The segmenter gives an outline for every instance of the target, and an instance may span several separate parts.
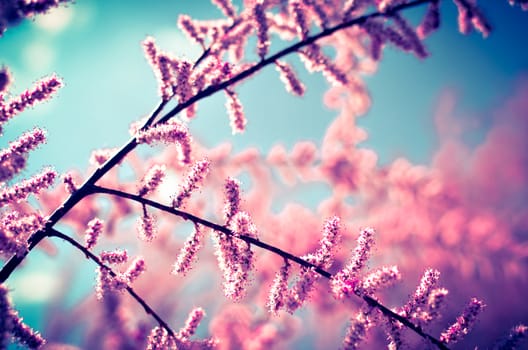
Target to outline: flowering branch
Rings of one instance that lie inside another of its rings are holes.
[[[173,208],[137,195],[114,189],[94,185],[89,188],[92,194],[108,194],[135,201],[144,205],[149,206],[193,222],[223,233],[229,236],[237,238],[266,250],[274,253],[288,260],[295,262],[301,266],[311,269],[320,275],[328,279],[334,277],[331,273],[303,259],[281,249],[244,234],[237,234],[228,228],[196,216],[187,212]],[[423,331],[423,329],[410,321],[406,318],[392,311],[379,302],[375,299],[365,294],[355,294],[361,298],[371,307],[376,308],[386,316],[401,323],[425,339],[436,345],[440,349],[449,349],[444,343],[434,337]]]
[[[94,254],[88,249],[74,239],[51,227],[47,236],[50,237],[56,237],[61,239],[65,241],[86,255],[86,257],[96,263],[100,268],[105,270],[113,277],[117,277],[117,275],[111,268],[106,265]],[[127,285],[125,289],[143,308],[147,314],[153,317],[157,321],[159,325],[165,329],[170,336],[174,337],[176,334],[168,324],[151,308],[147,302],[134,291],[132,287]]]

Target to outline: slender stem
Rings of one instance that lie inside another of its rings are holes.
[[[134,194],[129,193],[114,189],[94,185],[92,188],[94,194],[108,194],[135,201],[145,206],[146,205],[174,215],[190,221],[195,224],[199,224],[212,229],[237,238],[283,257],[307,268],[311,269],[327,279],[331,279],[333,275],[327,271],[318,267],[311,263],[288,252],[249,236],[236,234],[228,228],[196,216],[187,212],[176,209]],[[385,316],[398,321],[422,337],[432,342],[440,349],[448,349],[446,345],[434,337],[424,332],[421,328],[402,316],[389,309],[372,297],[365,295],[356,295],[365,301],[369,306],[374,307],[381,311]]]
[[[48,233],[48,237],[56,237],[61,239],[67,242],[80,251],[87,257],[94,262],[100,267],[106,269],[112,277],[116,277],[117,275],[112,269],[103,263],[102,263],[100,259],[89,250],[74,239],[53,228],[51,228]],[[147,314],[153,317],[159,324],[161,326],[166,329],[169,334],[174,337],[175,335],[174,331],[171,328],[149,305],[146,301],[135,292],[131,286],[127,286],[125,289],[143,308]]]
[[[356,25],[361,24],[370,19],[380,17],[389,17],[395,13],[421,5],[434,0],[416,0],[411,2],[401,4],[391,9],[391,11],[386,13],[376,12],[343,22],[333,27],[324,30],[316,34],[294,44],[260,61],[256,64],[241,72],[229,79],[221,83],[209,87],[184,102],[179,104],[158,120],[158,123],[164,123],[183,110],[202,99],[233,85],[250,76],[268,65],[272,64],[277,60],[289,54],[294,53],[307,46],[321,39],[329,36],[340,30],[346,29]]]

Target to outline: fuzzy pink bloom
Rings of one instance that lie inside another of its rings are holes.
[[[27,157],[29,152],[37,148],[38,146],[46,141],[45,133],[42,129],[35,128],[35,129],[22,135],[16,140],[10,143],[8,148],[0,151],[0,183],[11,179],[25,167]]]
[[[74,181],[73,179],[73,175],[71,173],[67,173],[62,176],[62,179],[68,193],[73,193],[77,190],[77,186]]]
[[[416,31],[417,34],[420,39],[424,39],[426,37],[434,31],[438,29],[440,25],[439,1],[436,0],[429,3],[425,16],[421,23],[418,27]]]
[[[440,312],[445,302],[445,300],[448,294],[448,290],[444,288],[438,288],[431,291],[427,301],[427,305],[425,309],[425,313],[420,316],[421,321],[425,322],[429,322],[434,319],[436,319],[440,316]]]
[[[458,11],[458,21],[460,33],[467,34],[471,31],[471,28],[474,28],[481,33],[483,37],[487,37],[491,31],[491,27],[487,20],[474,3],[474,0],[453,0],[457,7]]]
[[[153,165],[147,172],[141,181],[141,185],[138,191],[138,196],[145,196],[155,191],[162,181],[165,176],[165,172],[166,168],[165,165]]]
[[[328,16],[326,12],[326,7],[324,3],[320,3],[318,0],[304,0],[304,5],[309,7],[312,11],[315,16],[316,23],[323,28],[327,28],[329,20]]]
[[[202,245],[204,233],[200,226],[196,224],[193,233],[189,236],[179,254],[173,267],[172,274],[185,274],[191,269],[193,264],[197,259],[197,254]]]
[[[104,298],[105,294],[116,291],[122,291],[127,288],[128,282],[126,276],[122,274],[118,274],[117,276],[113,277],[108,269],[101,267],[97,267],[96,272],[97,272],[96,283],[96,296],[98,300],[102,300]]]
[[[187,175],[184,181],[180,186],[178,193],[174,197],[172,204],[173,208],[179,208],[183,205],[185,200],[191,196],[192,192],[196,190],[202,184],[204,180],[207,176],[209,172],[209,168],[210,164],[207,159],[202,159],[194,164],[190,171]]]
[[[336,298],[340,299],[354,292],[358,285],[359,281],[358,275],[365,265],[370,256],[370,252],[374,242],[373,236],[375,231],[371,228],[367,228],[362,230],[358,239],[357,244],[352,257],[344,268],[333,276],[331,280],[332,292]]]
[[[226,181],[224,187],[225,198],[225,203],[223,212],[226,226],[229,226],[231,220],[235,214],[239,212],[240,206],[240,182],[236,179],[229,177]]]
[[[401,280],[401,275],[397,267],[398,266],[391,266],[389,267],[383,267],[371,273],[364,278],[362,284],[357,288],[357,292],[363,295],[367,295],[371,296],[378,290],[389,286],[400,280]]]
[[[15,211],[10,211],[2,216],[0,219],[0,256],[7,256],[11,254],[23,254],[27,249],[27,240],[29,236],[44,227],[45,221],[41,215],[37,214],[21,214]]]
[[[240,133],[244,132],[247,122],[244,114],[243,107],[239,99],[237,94],[231,90],[227,89],[225,90],[227,98],[226,107],[228,114],[232,131],[233,134]]]
[[[146,242],[150,242],[156,235],[157,230],[156,227],[156,220],[154,216],[149,213],[145,210],[142,215],[138,220],[137,226],[138,234],[140,239]]]
[[[12,117],[37,103],[48,100],[62,85],[62,81],[57,76],[53,75],[52,76],[44,78],[35,84],[31,89],[27,90],[17,97],[13,98],[5,103],[0,103],[0,125],[12,118]]]
[[[187,15],[183,14],[178,17],[178,26],[190,39],[203,46],[204,46],[204,38],[203,34],[199,31],[191,17]]]
[[[31,349],[40,349],[46,342],[38,332],[36,332],[24,323],[22,318],[18,314],[18,312],[13,309],[8,294],[8,290],[4,285],[0,285],[0,348],[3,349],[7,348],[9,338],[9,334],[21,344]]]
[[[118,149],[112,148],[107,148],[103,149],[99,149],[92,151],[89,162],[93,165],[98,166],[102,165],[109,159],[113,156],[117,150]]]
[[[266,305],[269,311],[274,314],[277,314],[279,310],[285,306],[285,298],[288,292],[288,281],[290,272],[291,264],[286,259],[280,270],[276,274],[269,294],[268,301]]]
[[[128,258],[128,254],[126,250],[121,250],[117,249],[113,251],[104,251],[99,254],[100,258],[103,263],[114,264],[121,264],[127,262]]]
[[[189,314],[184,327],[179,330],[178,334],[178,338],[183,339],[181,340],[186,340],[192,336],[195,332],[201,321],[205,316],[205,312],[202,308],[198,307],[192,310]]]
[[[180,161],[184,164],[189,164],[191,156],[191,136],[186,126],[179,121],[171,120],[171,121],[151,127],[143,131],[139,131],[136,138],[138,143],[145,143],[150,145],[158,143],[176,143],[179,145],[180,157]]]
[[[174,92],[173,88],[174,84],[173,77],[173,65],[177,64],[176,59],[165,54],[159,51],[153,37],[147,37],[142,43],[145,56],[151,67],[158,81],[158,85],[159,93],[163,100],[168,100],[173,96]]]
[[[472,298],[461,315],[457,319],[455,323],[448,327],[448,329],[442,333],[439,340],[447,344],[451,344],[455,343],[460,340],[466,335],[467,335],[475,323],[479,314],[485,306],[482,301],[475,298]]]
[[[233,5],[231,0],[211,0],[211,2],[219,8],[223,13],[226,17],[233,18],[236,16],[236,10],[234,6]]]
[[[368,330],[372,325],[367,313],[363,311],[359,311],[355,318],[351,319],[345,338],[343,342],[343,349],[348,350],[352,350],[359,349],[362,342],[365,338]]]
[[[257,238],[257,229],[255,225],[254,225],[250,216],[247,212],[242,211],[238,211],[233,217],[230,224],[229,228],[238,236],[247,236],[253,238]]]
[[[89,249],[93,248],[96,244],[98,239],[102,232],[104,222],[98,218],[93,218],[88,224],[88,228],[86,229],[85,236],[85,245],[87,249]]]
[[[516,349],[520,348],[518,344],[528,337],[528,327],[522,324],[516,326],[511,329],[509,335],[502,339],[501,338],[493,348],[495,350],[503,350]]]
[[[46,188],[50,187],[53,183],[57,175],[55,171],[49,168],[45,168],[40,174],[35,175],[31,178],[20,182],[9,188],[0,188],[0,207],[13,203],[25,200],[31,194],[37,194]]]
[[[407,317],[414,317],[413,314],[420,308],[427,304],[429,297],[436,286],[440,276],[440,271],[432,269],[427,269],[421,279],[420,283],[415,292],[409,301],[404,307],[403,309]]]
[[[192,66],[191,62],[187,61],[181,61],[178,68],[178,75],[175,84],[175,93],[178,97],[179,104],[185,102],[192,97],[193,92],[191,82],[190,80],[192,72]]]
[[[268,52],[270,44],[268,30],[268,25],[265,10],[264,0],[257,0],[254,5],[253,10],[253,16],[255,23],[257,31],[257,52],[260,58],[264,59]]]
[[[346,73],[342,71],[325,55],[321,51],[320,47],[315,44],[311,44],[310,46],[300,52],[300,57],[309,72],[317,71],[321,71],[329,83],[335,86],[347,85],[348,81]]]
[[[395,14],[392,18],[401,34],[402,34],[404,39],[409,43],[410,49],[414,52],[416,56],[420,58],[425,58],[429,56],[423,44],[422,43],[420,38],[415,29],[399,14]]]
[[[283,62],[277,60],[275,63],[276,67],[280,74],[280,79],[285,85],[287,91],[293,94],[298,96],[302,96],[305,91],[305,87],[295,74],[294,70],[290,66]]]
[[[291,314],[299,308],[306,302],[314,287],[314,283],[321,277],[313,268],[307,268],[303,266],[299,275],[294,285],[289,291],[285,300],[285,306],[287,311]]]
[[[299,0],[290,1],[290,11],[292,12],[293,18],[296,24],[296,29],[299,36],[302,40],[307,38],[309,34],[309,22],[307,17],[306,8],[303,3]]]
[[[127,270],[125,271],[124,275],[129,284],[135,281],[146,269],[146,265],[144,259],[141,257],[136,257],[132,262]]]
[[[158,326],[153,329],[152,330],[148,338],[147,345],[147,350],[163,350],[167,349],[167,343],[169,335],[165,329],[159,326]]]
[[[323,236],[319,243],[319,247],[315,253],[306,255],[307,256],[302,257],[307,261],[321,268],[325,269],[330,267],[332,262],[333,256],[334,251],[340,239],[340,219],[337,217],[333,217],[326,220],[323,230]]]

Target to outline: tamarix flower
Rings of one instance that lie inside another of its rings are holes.
[[[284,263],[281,268],[276,274],[269,294],[268,301],[266,305],[271,313],[277,314],[279,310],[285,307],[285,297],[287,297],[288,289],[288,282],[290,271],[291,265],[288,260],[285,259]]]
[[[46,188],[52,185],[57,175],[55,171],[50,168],[45,168],[42,172],[29,179],[20,182],[9,188],[0,188],[0,207],[13,203],[25,200],[31,194],[37,194]]]
[[[155,191],[162,181],[165,176],[166,169],[165,165],[154,165],[148,170],[146,174],[141,181],[141,185],[138,191],[138,196],[145,196]]]
[[[291,67],[287,64],[278,60],[275,63],[276,67],[280,74],[280,79],[285,85],[287,91],[293,94],[298,96],[302,96],[305,91],[305,87],[302,83],[297,77],[295,73]]]
[[[374,230],[370,228],[367,228],[362,230],[359,237],[358,236],[357,244],[352,257],[344,268],[339,272],[333,276],[331,280],[332,290],[333,293],[336,298],[340,299],[354,292],[359,282],[358,275],[365,265],[370,256],[370,251],[374,243],[373,234],[374,236]]]
[[[144,210],[142,215],[138,220],[137,226],[139,238],[144,241],[149,242],[156,236],[156,221],[155,217],[151,214]]]
[[[255,23],[257,31],[257,52],[262,60],[267,54],[269,49],[270,44],[268,30],[268,25],[265,10],[265,5],[263,0],[256,0],[253,9],[253,16]]]
[[[240,133],[244,132],[247,121],[244,114],[243,107],[239,99],[237,93],[231,90],[227,89],[225,91],[227,99],[226,106],[230,122],[231,129],[233,134]]]
[[[190,164],[191,142],[191,137],[187,127],[179,121],[171,120],[171,121],[151,127],[143,131],[139,131],[136,137],[138,143],[145,143],[150,145],[158,143],[177,143],[180,148],[180,161],[184,164]]]
[[[202,159],[194,164],[190,171],[185,178],[173,200],[172,205],[175,208],[180,208],[184,204],[185,200],[191,196],[192,192],[198,188],[207,176],[209,172],[209,168],[210,162],[206,159]]]
[[[122,250],[116,249],[118,250],[110,251],[104,251],[99,254],[100,258],[103,263],[114,264],[121,264],[127,262],[128,258],[128,254],[126,250]]]
[[[198,307],[192,310],[189,314],[184,327],[178,332],[178,338],[185,340],[189,338],[195,333],[198,326],[205,315],[205,311],[202,308]]]
[[[357,314],[355,318],[351,319],[350,323],[344,340],[342,349],[347,350],[351,350],[360,349],[361,342],[365,339],[367,331],[373,325],[369,319],[369,313],[362,310],[360,310]]]
[[[22,135],[16,140],[10,143],[8,148],[0,151],[0,183],[11,179],[25,167],[27,157],[29,152],[35,149],[46,140],[45,133],[42,129],[36,128],[35,129]]]
[[[223,212],[226,226],[229,226],[231,220],[235,214],[239,211],[240,205],[240,182],[236,179],[229,177],[225,182],[224,188],[225,198],[225,203]]]
[[[129,267],[125,272],[124,275],[129,284],[133,282],[146,270],[146,264],[143,258],[141,257],[136,257],[132,262]]]
[[[93,248],[96,244],[98,239],[102,232],[104,223],[101,219],[97,218],[93,218],[88,224],[88,226],[85,233],[85,245],[87,249],[89,249]]]
[[[448,327],[448,329],[442,333],[439,340],[447,344],[452,344],[462,339],[466,335],[467,335],[475,323],[479,314],[485,306],[483,302],[475,298],[472,298],[469,303],[466,307],[463,312],[457,319],[455,323]]]
[[[193,232],[186,241],[179,254],[173,267],[172,274],[185,274],[192,268],[192,264],[196,261],[198,252],[201,247],[204,233],[199,225],[195,224],[195,227]]]
[[[12,117],[37,103],[45,101],[49,99],[62,85],[62,81],[57,76],[54,75],[44,78],[35,84],[31,89],[27,90],[17,97],[11,99],[4,103],[0,101],[0,125],[12,118]]]

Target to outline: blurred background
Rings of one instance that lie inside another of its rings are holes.
[[[66,82],[55,99],[22,114],[7,125],[0,141],[1,146],[37,124],[48,131],[48,143],[32,154],[24,176],[29,176],[44,166],[51,165],[61,173],[71,169],[85,170],[93,148],[119,147],[129,138],[128,125],[148,113],[158,103],[156,81],[144,57],[140,42],[148,35],[154,36],[162,49],[190,59],[196,58],[200,51],[199,46],[188,43],[176,25],[177,15],[185,13],[196,19],[219,18],[221,13],[206,1],[182,0],[124,1],[112,0],[78,0],[72,5],[65,6],[9,29],[0,40],[0,63],[9,67],[15,80],[10,92],[21,92],[41,77],[54,72]],[[425,41],[432,57],[422,60],[390,48],[386,49],[376,72],[364,78],[372,98],[372,108],[358,123],[370,136],[362,145],[377,151],[380,165],[388,164],[398,157],[404,157],[414,164],[430,165],[441,140],[433,117],[441,102],[449,97],[453,102],[453,114],[461,125],[468,125],[462,139],[469,149],[480,144],[492,126],[494,115],[528,78],[528,50],[526,46],[528,29],[528,13],[509,6],[506,1],[482,1],[482,8],[495,30],[485,39],[479,34],[461,35],[457,29],[455,5],[448,1],[442,1],[442,28]],[[248,119],[247,131],[241,135],[232,136],[226,114],[223,96],[215,96],[200,104],[197,118],[190,124],[193,136],[210,147],[229,140],[237,151],[253,145],[266,152],[279,142],[289,148],[299,140],[311,140],[318,143],[337,112],[324,106],[321,99],[328,83],[318,74],[310,75],[303,69],[297,69],[308,90],[302,99],[286,94],[274,68],[269,67],[237,88]],[[38,252],[31,255],[24,268],[14,274],[9,282],[15,303],[28,324],[38,329],[43,329],[48,301],[54,298],[61,286],[53,273],[60,270],[59,263],[78,253],[59,245],[58,259],[50,259]],[[82,283],[84,273],[92,275],[93,266],[86,264],[74,276],[67,302],[73,305],[93,291],[92,280]],[[410,10],[410,18],[419,18],[423,9]]]

